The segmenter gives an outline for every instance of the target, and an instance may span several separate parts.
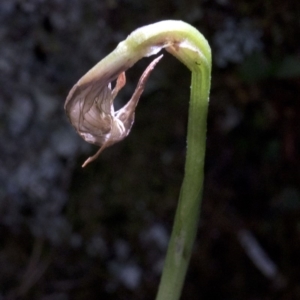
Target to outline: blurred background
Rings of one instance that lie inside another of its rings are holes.
[[[213,70],[208,125],[205,187],[198,234],[184,288],[182,299],[250,300],[281,299],[300,299],[300,176],[299,172],[300,124],[300,53],[299,32],[300,2],[296,0],[277,1],[219,0],[170,0],[150,1],[128,0],[1,0],[0,5],[0,284],[0,300],[33,299],[54,300],[109,299],[154,299],[171,230],[182,178],[185,157],[187,115],[190,80],[190,72],[167,53],[152,74],[138,107],[135,124],[128,138],[103,152],[98,160],[82,170],[81,165],[89,155],[94,154],[98,148],[83,141],[69,123],[63,109],[65,99],[70,89],[80,77],[107,54],[135,28],[165,19],[180,19],[193,25],[205,35],[213,50]],[[118,96],[117,108],[130,98],[139,77],[151,59],[144,59],[127,72],[128,83]]]

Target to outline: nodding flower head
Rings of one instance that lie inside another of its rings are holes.
[[[134,31],[123,41],[119,43],[115,50],[103,59],[84,75],[74,86],[69,93],[65,103],[65,109],[71,123],[82,138],[86,141],[101,146],[96,154],[87,159],[83,166],[96,159],[105,148],[125,138],[129,133],[134,121],[134,113],[139,99],[145,87],[145,84],[150,74],[162,56],[160,56],[153,60],[143,73],[138,83],[137,87],[128,103],[121,109],[117,111],[114,110],[113,102],[119,91],[125,84],[126,80],[125,75],[125,71],[131,67],[142,58],[154,55],[164,49],[182,62],[193,72],[209,72],[211,67],[211,55],[209,45],[203,36],[194,28],[190,25],[181,21],[168,20],[141,27]],[[115,88],[111,89],[111,83],[116,80]],[[209,84],[211,78],[206,78],[206,83]]]
[[[89,72],[80,79],[77,84],[73,87],[68,96],[65,103],[65,109],[69,119],[72,124],[81,137],[88,142],[100,146],[96,154],[90,157],[84,162],[83,167],[95,160],[104,149],[125,138],[129,133],[134,122],[135,110],[141,95],[145,87],[146,82],[151,72],[162,57],[162,55],[152,61],[139,79],[137,86],[131,98],[125,106],[115,112],[113,102],[119,92],[126,83],[125,71],[121,71],[117,76],[116,85],[112,90],[111,85],[111,81],[115,79],[113,76],[93,77]]]

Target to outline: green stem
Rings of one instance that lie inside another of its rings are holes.
[[[143,57],[153,55],[164,49],[173,55],[188,67],[192,73],[191,93],[188,124],[187,143],[187,151],[184,177],[175,218],[173,230],[169,244],[161,281],[156,300],[174,300],[179,299],[191,254],[197,230],[203,187],[207,113],[211,74],[211,51],[208,43],[201,33],[190,25],[181,21],[175,21],[170,20],[156,23],[139,28],[130,34],[127,39],[119,44],[117,48],[95,66],[76,83],[69,94],[64,108],[71,116],[70,120],[77,124],[78,120],[82,123],[82,114],[77,109],[84,106],[86,100],[93,102],[102,87],[106,87],[110,82],[118,77],[121,72],[125,71]],[[87,137],[88,132],[84,132]]]
[[[206,138],[206,123],[207,117],[208,99],[210,87],[210,80],[203,79],[210,74],[201,74],[201,72],[192,72],[192,79],[187,140],[187,150],[184,179],[182,185],[172,233],[168,248],[162,276],[156,300],[175,300],[180,298],[181,293],[194,242],[196,235],[201,204],[204,174],[204,165]]]

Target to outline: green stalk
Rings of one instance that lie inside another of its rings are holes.
[[[210,80],[203,80],[204,76],[201,72],[192,72],[192,80],[188,125],[187,142],[187,150],[185,168],[185,173],[182,185],[171,237],[168,248],[162,276],[156,300],[175,300],[180,298],[181,293],[194,242],[196,235],[201,204],[204,175],[204,165],[206,138],[206,124],[209,92],[210,88]]]
[[[200,211],[204,174],[204,165],[206,142],[206,126],[211,74],[211,51],[208,43],[201,33],[190,25],[181,21],[163,21],[136,29],[127,39],[119,44],[117,48],[95,66],[77,82],[70,92],[66,101],[65,108],[74,127],[80,132],[82,123],[85,116],[102,87],[107,87],[108,83],[117,78],[121,72],[125,71],[143,57],[153,55],[164,49],[173,55],[188,67],[192,73],[191,92],[188,123],[187,142],[187,150],[185,168],[185,173],[181,190],[172,233],[168,248],[162,276],[156,300],[175,300],[180,298],[181,293],[195,238]],[[91,142],[85,127],[82,137]],[[86,108],[86,112],[78,111],[81,107]],[[110,98],[102,100],[111,102]],[[87,101],[92,104],[86,105]],[[103,125],[100,120],[99,124]]]

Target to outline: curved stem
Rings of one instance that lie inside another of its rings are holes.
[[[77,128],[78,119],[82,120],[82,115],[88,113],[100,91],[108,93],[107,85],[143,57],[153,55],[164,49],[173,55],[188,67],[192,73],[191,93],[188,123],[187,146],[185,173],[181,190],[172,233],[169,244],[161,281],[156,300],[174,300],[179,299],[191,254],[196,234],[202,196],[206,135],[206,125],[211,72],[211,51],[208,43],[201,33],[190,25],[181,21],[164,21],[139,28],[129,35],[127,39],[119,44],[115,50],[102,60],[77,82],[70,92],[65,103],[65,108],[74,127],[80,132],[81,128]],[[92,142],[86,127],[81,135],[88,141]],[[98,123],[107,128],[104,123]],[[82,121],[80,125],[86,125]],[[81,108],[85,109],[82,114]]]

